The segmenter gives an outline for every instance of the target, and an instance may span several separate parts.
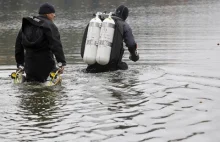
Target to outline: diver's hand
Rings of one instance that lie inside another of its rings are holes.
[[[139,60],[139,55],[136,49],[133,53],[130,53],[129,59],[135,62]]]
[[[22,65],[18,65],[18,69],[17,67],[16,72],[23,72],[24,70],[24,66]]]
[[[64,70],[64,66],[61,66],[59,69],[59,73],[62,74],[63,74]]]
[[[64,67],[66,65],[60,62],[58,64],[59,69],[58,69],[60,74],[63,74],[64,70]]]

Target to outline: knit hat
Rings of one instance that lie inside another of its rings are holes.
[[[128,8],[126,6],[122,5],[120,5],[116,10],[116,16],[117,16],[123,19],[124,20],[126,20],[128,16],[129,12]]]
[[[51,4],[47,3],[45,3],[41,5],[39,9],[39,14],[46,14],[55,13],[55,9],[54,8]]]

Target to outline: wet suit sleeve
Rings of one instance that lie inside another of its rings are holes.
[[[48,28],[46,31],[46,36],[48,37],[49,41],[50,47],[52,51],[55,56],[58,63],[61,62],[63,67],[64,66],[66,65],[66,62],[63,50],[62,44],[60,38],[60,34],[57,27],[53,24],[50,24],[49,30]]]
[[[134,37],[132,33],[132,31],[130,27],[126,22],[124,25],[124,41],[126,45],[127,46],[130,53],[129,59],[135,62],[139,60],[139,54],[137,52],[137,45],[134,39]]]
[[[22,39],[22,31],[20,30],[16,39],[15,48],[15,58],[17,65],[18,68],[20,65],[24,66],[24,49],[21,43]]]
[[[125,23],[124,28],[124,35],[123,33],[124,37],[123,36],[124,40],[124,41],[126,45],[127,46],[130,53],[136,52],[135,51],[137,47],[137,45],[134,39],[134,37],[132,33],[132,31],[130,27],[127,23]]]

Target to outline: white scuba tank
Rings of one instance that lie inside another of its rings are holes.
[[[108,18],[105,19],[102,23],[102,25],[100,35],[98,47],[96,58],[97,63],[101,65],[105,65],[109,63],[110,58],[111,50],[113,39],[115,28],[115,23],[113,19],[111,18],[111,14],[113,13],[110,13]]]
[[[100,15],[97,13],[95,18],[92,19],[89,24],[88,30],[87,37],[85,45],[84,53],[83,58],[84,62],[88,64],[94,64],[96,61],[96,55],[98,46],[99,36],[100,36],[101,24],[102,22],[98,16]]]

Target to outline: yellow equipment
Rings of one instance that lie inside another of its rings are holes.
[[[24,81],[23,70],[24,69],[20,68],[15,72],[12,72],[11,74],[11,78],[12,78],[14,83],[17,84],[25,82]]]
[[[59,69],[55,72],[51,72],[49,76],[49,80],[46,82],[45,83],[46,86],[49,86],[60,85],[62,81],[62,77],[61,77],[59,72],[60,70]]]
[[[48,79],[44,84],[46,86],[48,86],[61,85],[62,79],[62,78],[59,72],[60,71],[59,69],[56,71],[50,72]],[[16,70],[16,72],[12,72],[11,75],[10,75],[13,80],[14,84],[16,84],[23,83],[25,80],[24,72],[23,68],[18,68],[20,69]]]

